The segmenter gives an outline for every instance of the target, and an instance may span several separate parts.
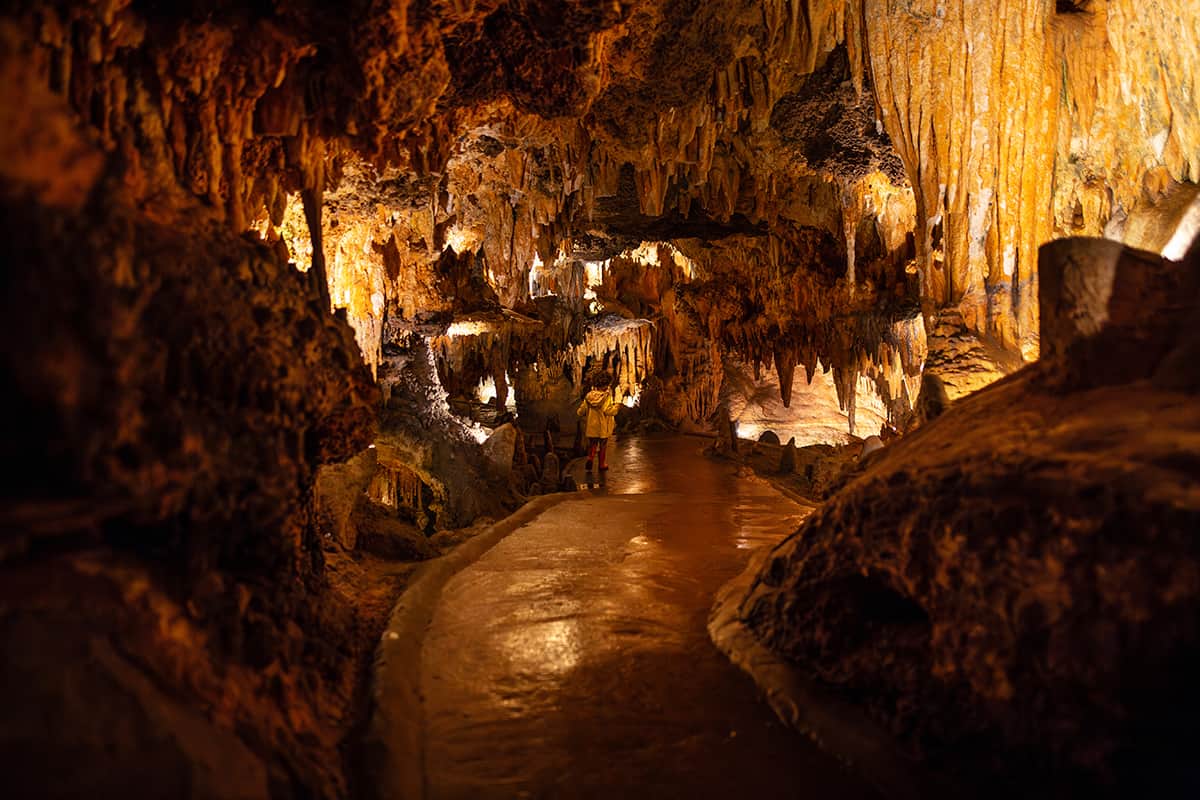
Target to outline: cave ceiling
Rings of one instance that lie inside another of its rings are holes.
[[[83,120],[89,145],[101,148],[123,196],[159,218],[204,213],[240,232],[252,230],[303,270],[315,266],[332,306],[345,309],[369,364],[379,361],[387,319],[417,320],[490,303],[529,312],[535,284],[565,285],[579,262],[609,261],[648,242],[667,243],[705,270],[685,277],[712,283],[677,293],[696,324],[747,360],[769,363],[782,351],[854,371],[882,359],[890,327],[950,310],[968,331],[1028,360],[1038,355],[1036,247],[1058,235],[1105,234],[1158,250],[1172,226],[1145,221],[1150,211],[1188,208],[1200,173],[1200,125],[1195,104],[1196,36],[1170,49],[1157,42],[1157,29],[1197,25],[1188,0],[1120,1],[1064,6],[1049,0],[867,0],[675,0],[428,2],[361,0],[336,6],[317,2],[20,2],[1,32],[30,69],[8,62],[11,95]],[[41,175],[34,159],[6,165],[6,176],[42,187],[48,201],[76,205],[105,172]],[[469,257],[487,287],[466,300],[448,297],[446,251]],[[724,294],[723,303],[695,304],[705,294]]]

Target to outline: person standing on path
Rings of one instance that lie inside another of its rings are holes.
[[[615,398],[611,390],[612,376],[606,371],[599,371],[592,376],[591,389],[586,395],[578,408],[577,415],[585,420],[585,434],[589,440],[588,458],[585,465],[586,471],[591,471],[598,452],[600,471],[608,470],[606,457],[608,439],[612,434],[620,404]]]

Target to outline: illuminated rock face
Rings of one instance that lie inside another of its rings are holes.
[[[1056,235],[1109,233],[1144,248],[1171,239],[1168,219],[1191,200],[1200,130],[1195,102],[1195,10],[1187,0],[1063,4],[1040,0],[1007,0],[998,7],[965,0],[914,3],[721,2],[695,9],[681,3],[645,0],[602,10],[571,1],[518,8],[502,3],[433,8],[413,15],[405,4],[380,4],[352,20],[301,4],[277,15],[141,15],[134,5],[102,10],[62,3],[18,19],[10,37],[29,31],[28,62],[41,83],[86,113],[103,142],[115,149],[129,132],[154,145],[125,145],[137,193],[158,202],[180,190],[204,200],[237,231],[253,227],[326,276],[333,305],[347,308],[368,364],[378,364],[384,316],[442,310],[433,267],[445,246],[482,254],[499,301],[512,308],[526,299],[535,260],[548,264],[598,238],[618,253],[628,243],[754,231],[771,241],[772,263],[831,273],[884,294],[911,292],[929,316],[942,307],[957,309],[967,329],[1030,358],[1037,354],[1036,247]],[[840,243],[828,258],[791,244],[808,230],[823,230]],[[145,84],[127,67],[140,52],[149,54],[156,80]],[[730,267],[746,270],[750,252],[727,248]],[[883,267],[911,265],[915,287]],[[1158,43],[1159,30],[1183,31],[1170,48]],[[837,307],[837,296],[821,289],[823,307]],[[497,47],[521,56],[496,60]]]
[[[810,347],[844,373],[860,374],[879,342],[869,335],[834,345],[822,316],[878,306],[886,296],[920,303],[929,324],[946,308],[977,347],[948,336],[932,342],[941,365],[986,349],[996,369],[964,366],[976,388],[1012,369],[1011,350],[1027,360],[1038,354],[1036,248],[1057,235],[1105,233],[1141,247],[1166,248],[1194,194],[1195,150],[1200,123],[1194,102],[1195,36],[1164,49],[1145,33],[1160,28],[1195,32],[1194,10],[1176,1],[1135,9],[1129,3],[1081,4],[1074,13],[1046,0],[1015,0],[995,9],[970,2],[870,3],[854,9],[832,3],[713,5],[685,17],[671,4],[640,3],[624,18],[597,19],[590,57],[567,115],[545,120],[523,103],[500,100],[454,116],[460,134],[440,179],[403,178],[409,194],[360,204],[359,223],[324,232],[339,254],[360,253],[358,300],[335,290],[356,321],[370,315],[385,259],[391,259],[386,305],[410,316],[441,304],[419,290],[432,282],[430,267],[446,244],[484,253],[489,279],[505,306],[522,303],[536,266],[600,248],[607,256],[645,240],[724,241],[716,268],[736,271],[790,298],[781,321],[758,316],[763,338],[797,351]],[[742,326],[744,311],[729,307],[715,324],[723,345],[749,361],[765,357]],[[693,401],[674,416],[704,428]],[[825,252],[803,242],[820,230],[829,236]],[[811,288],[800,289],[789,275],[798,266]],[[818,321],[800,298],[800,291],[812,294]],[[368,246],[361,225],[377,229]]]
[[[1195,155],[1200,144],[1200,112],[1194,100],[1198,58],[1196,8],[1187,0],[1056,3],[1049,0],[1007,0],[998,4],[955,0],[902,4],[881,0],[865,3],[866,35],[883,123],[900,153],[917,197],[917,247],[922,267],[922,297],[938,305],[957,306],[970,330],[991,335],[1029,358],[1037,354],[1036,248],[1050,238],[1066,235],[1100,235],[1107,229],[1121,239],[1121,220],[1162,203],[1178,181],[1198,182],[1200,171]],[[1180,46],[1168,46],[1159,31],[1180,31]],[[1144,247],[1151,243],[1129,230],[1131,244]]]
[[[849,441],[849,414],[839,405],[838,392],[832,372],[815,370],[811,384],[803,378],[793,384],[790,404],[783,406],[777,371],[772,365],[756,377],[752,368],[733,359],[727,359],[723,364],[722,390],[730,418],[736,423],[739,437],[754,440],[770,430],[783,442],[793,438],[798,447],[814,444],[844,443]],[[868,385],[859,388],[856,416],[856,430],[863,436],[878,432],[887,422],[887,410],[872,391],[867,378],[861,377],[860,381]]]
[[[1070,234],[1103,235],[1180,258],[1199,219],[1198,12],[1192,0],[865,0],[625,0],[320,3],[146,3],[61,1],[14,4],[0,15],[0,192],[6,240],[19,244],[5,299],[15,328],[3,356],[23,412],[6,444],[18,464],[41,452],[12,493],[54,485],[58,500],[17,516],[22,533],[3,539],[0,565],[39,549],[43,528],[58,542],[105,544],[116,553],[98,569],[123,598],[148,585],[134,630],[149,631],[134,655],[155,651],[163,631],[175,631],[176,661],[146,659],[155,679],[216,712],[220,731],[252,730],[270,782],[304,793],[342,794],[334,727],[350,722],[316,709],[350,700],[353,667],[306,643],[300,626],[326,631],[329,644],[353,639],[348,601],[331,598],[321,543],[357,546],[348,518],[313,498],[317,465],[347,459],[377,438],[376,494],[416,504],[415,515],[460,524],[489,507],[468,461],[487,432],[447,410],[490,385],[497,417],[511,403],[531,426],[568,416],[586,370],[602,366],[676,429],[708,432],[752,405],[749,424],[799,424],[822,441],[874,433],[885,420],[903,429],[925,371],[955,400],[1038,355],[1037,246]],[[296,766],[298,742],[317,742],[316,771]],[[280,723],[286,705],[308,709]],[[246,667],[226,680],[221,665]]]

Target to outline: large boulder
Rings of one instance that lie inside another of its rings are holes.
[[[437,555],[437,551],[430,543],[425,534],[412,524],[399,518],[395,512],[387,507],[364,498],[356,506],[353,517],[353,524],[356,530],[360,549],[383,558],[398,560],[424,560]]]
[[[1071,796],[1140,792],[1157,785],[1181,797],[1195,756],[1189,731],[1200,709],[1200,564],[1200,406],[1194,384],[1156,385],[1165,368],[1192,342],[1186,323],[1196,307],[1197,261],[1185,267],[1145,253],[1116,252],[1114,274],[1141,268],[1178,291],[1168,298],[1144,285],[1140,309],[1111,293],[1106,308],[1088,292],[1072,312],[1071,299],[1043,287],[1046,359],[951,406],[945,413],[866,461],[865,469],[768,557],[738,614],[760,640],[811,677],[862,706],[913,751],[976,787],[999,778],[1020,795]],[[1060,243],[1045,251],[1044,260],[1069,252],[1083,270],[1095,243]]]
[[[9,391],[11,431],[0,444],[8,463],[21,465],[3,487],[6,522],[0,528],[0,646],[5,654],[1,685],[0,763],[10,796],[264,797],[273,792],[335,797],[346,792],[336,747],[345,734],[348,694],[366,644],[352,604],[331,593],[314,503],[315,471],[360,452],[372,441],[378,394],[345,319],[329,314],[310,276],[295,271],[266,246],[214,223],[207,206],[157,207],[153,217],[130,205],[119,180],[95,191],[104,201],[77,215],[5,196],[0,202],[0,231],[11,246],[1,315],[18,335],[4,337],[0,360]]]
[[[489,470],[495,477],[507,480],[512,470],[514,453],[519,432],[511,423],[507,423],[495,429],[483,443],[482,448],[485,460]]]
[[[1042,249],[1039,264],[1042,358],[1057,365],[1053,377],[1063,390],[1132,382],[1150,376],[1187,335],[1195,308],[1198,277],[1195,271],[1151,253],[1133,250],[1107,240],[1071,239],[1050,243]]]

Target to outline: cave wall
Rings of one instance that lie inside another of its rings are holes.
[[[901,155],[917,199],[917,238],[924,299],[940,306],[957,306],[970,330],[988,334],[1029,359],[1037,355],[1037,247],[1062,235],[1101,235],[1112,221],[1158,202],[1173,183],[1198,181],[1196,156],[1200,133],[1200,113],[1193,98],[1200,38],[1195,6],[1184,0],[1151,3],[1029,0],[996,3],[944,0],[915,3],[881,0],[863,4],[866,60],[876,84],[881,119]]]
[[[215,15],[143,13],[139,6],[44,4],[24,17],[39,75],[88,115],[111,148],[129,131],[152,146],[124,145],[148,194],[185,189],[207,201],[239,231],[252,226],[302,264],[317,260],[335,306],[346,307],[368,364],[377,366],[385,316],[444,312],[434,267],[445,246],[481,254],[498,300],[511,308],[528,299],[531,270],[599,236],[611,249],[693,233],[721,237],[756,225],[784,263],[832,275],[874,292],[911,291],[897,265],[909,269],[928,324],[942,308],[956,309],[968,330],[1028,359],[1037,355],[1036,246],[1057,235],[1103,232],[1146,246],[1166,235],[1139,217],[1150,208],[1173,215],[1193,197],[1197,120],[1192,85],[1196,56],[1194,13],[1185,2],[1056,4],[1033,0],[991,5],[967,2],[890,3],[785,2],[701,4],[644,0],[601,10],[575,3],[431,5],[425,13],[381,2],[347,18],[303,3],[272,15],[217,3]],[[828,232],[838,249],[817,262],[802,241],[814,231]],[[752,245],[724,248],[732,270],[759,260]],[[1163,28],[1184,31],[1178,46],[1164,47],[1152,33]],[[734,328],[724,342],[744,358],[755,359]],[[154,80],[130,80],[135,62],[153,64]],[[857,369],[842,353],[821,352],[844,371]],[[801,348],[814,331],[776,334]],[[804,326],[808,309],[794,309],[794,329]]]
[[[354,653],[363,649],[354,608],[328,589],[311,488],[318,464],[345,459],[372,441],[377,394],[344,319],[330,315],[313,280],[282,262],[269,247],[231,232],[223,213],[179,191],[146,214],[143,176],[121,151],[111,152],[60,96],[21,70],[6,49],[4,109],[38,108],[37,133],[21,129],[28,160],[5,159],[0,185],[0,214],[10,267],[4,270],[3,316],[9,327],[0,354],[12,396],[2,451],[20,475],[4,486],[2,556],[5,716],[0,731],[11,792],[24,796],[117,795],[285,796],[305,789],[335,796],[347,791],[337,747],[351,725]]]
[[[839,402],[838,390],[831,371],[815,370],[811,383],[806,379],[793,382],[790,405],[783,406],[778,374],[774,365],[760,368],[756,376],[753,367],[727,356],[722,363],[722,403],[740,438],[757,440],[769,431],[785,443],[794,438],[798,448],[814,444],[847,444],[852,434],[847,411]],[[862,437],[879,434],[888,424],[888,411],[878,399],[866,376],[858,378],[855,433]]]
[[[725,272],[768,261],[789,273],[814,269],[821,274],[809,294],[814,299],[841,274],[873,286],[862,291],[861,304],[913,282],[896,276],[911,257],[912,195],[885,135],[869,124],[871,103],[848,84],[850,62],[831,34],[809,42],[802,17],[785,4],[738,3],[728,8],[684,3],[631,3],[621,16],[598,16],[587,41],[570,104],[549,115],[508,86],[494,97],[452,81],[441,87],[444,113],[427,133],[428,154],[379,165],[348,154],[327,171],[341,181],[328,187],[321,225],[334,304],[347,306],[369,364],[378,360],[380,317],[393,312],[412,320],[447,311],[446,302],[427,290],[438,281],[437,265],[445,248],[479,255],[488,282],[502,305],[517,309],[530,300],[531,273],[567,258],[606,258],[684,233],[710,241],[752,230],[755,239],[722,247]],[[259,229],[270,241],[279,237],[302,262],[311,247],[298,221],[301,205],[293,193],[284,222],[259,219]],[[791,313],[777,337],[824,342],[817,323],[796,334],[808,316],[808,306]],[[442,44],[464,57],[459,37],[477,29],[465,18],[440,18]],[[813,237],[823,235],[832,243],[824,263],[814,263]],[[823,127],[846,116],[844,141],[833,142]],[[513,24],[508,8],[491,9],[486,26]],[[729,346],[745,350],[749,340],[735,331],[725,337]],[[707,426],[707,417],[681,413],[692,425]],[[455,99],[469,96],[471,102],[449,109]],[[797,62],[810,65],[798,71],[781,66]],[[496,87],[494,75],[479,84]]]
[[[0,219],[6,246],[3,370],[12,393],[3,453],[23,476],[4,488],[0,634],[4,641],[4,764],[15,796],[344,796],[349,792],[340,747],[353,726],[359,667],[369,655],[371,633],[352,600],[331,589],[312,496],[316,468],[364,449],[372,439],[378,394],[344,317],[330,316],[323,283],[296,271],[268,245],[243,237],[247,203],[275,192],[250,173],[255,162],[279,185],[289,182],[283,151],[252,139],[254,107],[306,50],[277,27],[250,19],[180,20],[170,11],[109,3],[9,5],[0,24],[1,51]],[[234,21],[249,38],[231,35]]]

